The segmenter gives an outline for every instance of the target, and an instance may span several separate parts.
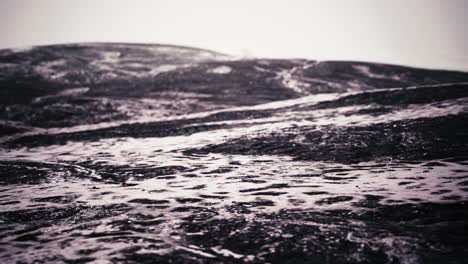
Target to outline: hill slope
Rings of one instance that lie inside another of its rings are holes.
[[[320,62],[304,60],[236,59],[216,52],[179,46],[106,43],[89,43],[32,47],[27,50],[0,50],[0,119],[3,133],[11,133],[11,127],[62,127],[139,118],[153,119],[235,106],[250,105],[295,98],[318,93],[338,93],[383,88],[468,81],[468,73],[418,69],[391,65],[355,62],[333,61]]]

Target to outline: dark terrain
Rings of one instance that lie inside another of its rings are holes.
[[[47,46],[0,51],[0,263],[389,263],[465,263],[468,251],[468,73],[359,62],[276,59],[240,59],[210,51],[178,46],[98,43]]]

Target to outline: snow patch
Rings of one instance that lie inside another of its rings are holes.
[[[46,99],[51,98],[63,96],[79,96],[84,94],[90,90],[90,88],[86,87],[80,87],[78,88],[72,88],[64,90],[56,94],[52,95],[44,96],[35,98],[32,102],[37,103],[41,102]]]
[[[269,72],[267,73],[272,72],[270,70],[259,67],[258,66],[254,66],[254,69],[260,72]]]
[[[167,64],[168,65],[162,65],[152,69],[150,72],[150,75],[154,75],[154,76],[159,74],[160,73],[165,72],[172,71],[178,68],[179,67],[175,65],[171,65]]]
[[[62,66],[66,65],[67,61],[64,59],[61,59],[57,60],[46,62],[34,67],[34,71],[38,73],[44,77],[52,79],[58,79],[62,77],[67,73],[59,71],[61,70],[53,69],[53,67],[58,66]]]
[[[67,89],[59,93],[58,94],[58,95],[65,96],[78,96],[83,94],[89,91],[91,89],[87,87],[81,87],[79,88],[73,88]]]
[[[156,53],[175,53],[180,52],[184,50],[183,48],[174,47],[166,46],[158,46],[154,47],[149,47],[149,49]]]
[[[177,249],[181,249],[189,252],[195,254],[205,257],[210,258],[215,258],[215,256],[211,254],[204,252],[203,251],[190,248],[181,246],[177,246]]]
[[[369,77],[371,78],[384,79],[400,80],[400,77],[396,75],[388,75],[375,73],[371,72],[370,68],[369,66],[361,65],[353,65],[352,67],[357,70],[363,73]]]
[[[238,254],[226,249],[224,249],[218,246],[214,247],[212,247],[211,250],[212,250],[216,253],[222,255],[226,257],[232,257],[238,259],[245,257],[243,256],[245,255]]]
[[[219,66],[215,68],[211,69],[207,71],[208,73],[221,74],[227,74],[231,72],[232,70],[232,68],[228,66],[224,65],[223,66]]]
[[[306,89],[311,86],[309,85],[311,84],[305,83],[295,78],[294,74],[297,69],[296,66],[295,68],[281,71],[277,73],[277,78],[279,78],[284,86],[287,88],[291,89],[300,94],[308,94],[307,90]]]
[[[121,53],[119,52],[105,52],[101,53],[102,56],[102,60],[107,63],[117,63],[119,60]]]

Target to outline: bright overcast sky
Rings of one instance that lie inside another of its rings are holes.
[[[306,0],[288,0],[284,1],[266,0],[185,0],[150,1],[138,0],[128,1],[114,0],[110,1],[98,0],[0,0],[0,48],[75,42],[137,42],[174,44],[206,48],[234,55],[245,55],[257,57],[270,57],[373,61],[436,68],[458,69],[468,71],[468,1],[458,0],[324,0],[320,1]]]

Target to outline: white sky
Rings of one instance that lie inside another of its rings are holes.
[[[468,0],[325,0],[321,1],[305,0],[288,0],[284,1],[266,0],[155,0],[151,1],[139,0],[128,1],[118,0],[107,1],[103,0],[0,0],[0,48],[75,42],[134,42],[176,44],[204,48],[235,55],[247,55],[259,57],[326,59],[374,61],[434,68],[458,69],[468,71]]]

